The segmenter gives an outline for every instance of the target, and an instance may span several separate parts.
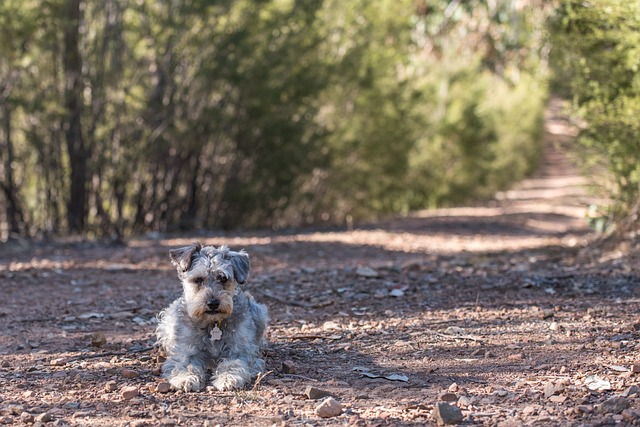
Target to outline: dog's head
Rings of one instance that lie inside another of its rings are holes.
[[[177,267],[178,275],[182,282],[189,316],[200,323],[212,323],[219,322],[229,317],[233,311],[233,297],[236,291],[237,284],[245,284],[250,270],[249,255],[243,250],[237,252],[229,250],[225,245],[220,247],[206,246],[202,247],[198,242],[190,246],[170,250],[170,257],[173,264]]]

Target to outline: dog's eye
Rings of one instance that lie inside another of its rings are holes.
[[[204,278],[202,277],[198,277],[193,280],[196,285],[198,286],[202,286],[204,283]]]
[[[219,275],[217,279],[219,281],[217,282],[223,283],[223,284],[227,282],[228,278],[225,276],[221,274],[222,275]]]

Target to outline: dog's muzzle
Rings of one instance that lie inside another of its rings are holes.
[[[211,300],[210,298],[207,302],[208,313],[217,313],[218,309],[220,305],[220,301],[218,299],[212,298]]]

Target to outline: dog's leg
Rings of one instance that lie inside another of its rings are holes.
[[[213,376],[213,386],[220,391],[225,391],[243,388],[247,383],[252,381],[260,372],[264,370],[265,365],[263,359],[249,358],[238,358],[236,359],[227,359],[220,362]]]
[[[163,366],[163,377],[169,380],[170,384],[176,389],[187,391],[196,391],[205,387],[206,383],[206,369],[205,362],[202,356],[198,354],[194,355],[184,355],[176,354],[167,359]]]

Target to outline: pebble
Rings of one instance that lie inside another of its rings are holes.
[[[631,372],[634,373],[640,373],[640,363],[635,363],[632,365]]]
[[[121,375],[126,378],[129,379],[133,379],[138,377],[139,375],[140,374],[136,371],[131,369],[124,369],[121,371]]]
[[[471,399],[468,397],[464,396],[460,396],[457,402],[458,406],[467,407],[471,405],[472,403]]]
[[[553,395],[548,398],[550,402],[557,403],[561,404],[565,402],[567,398],[567,396],[561,395]]]
[[[31,424],[34,422],[34,416],[31,414],[27,412],[22,412],[20,416],[20,420],[24,423]]]
[[[379,277],[379,274],[373,269],[369,267],[360,267],[356,269],[356,275],[361,277],[370,278],[375,278]]]
[[[630,409],[624,409],[621,414],[623,419],[624,420],[630,423],[638,419],[640,419],[640,412],[635,411]]]
[[[294,362],[290,360],[286,360],[282,362],[282,372],[285,374],[294,374],[298,371]]]
[[[444,402],[455,402],[458,400],[458,396],[454,393],[452,393],[446,392],[448,393],[444,393],[439,396],[439,399]]]
[[[308,386],[305,390],[305,394],[309,399],[316,400],[331,396],[333,395],[329,391],[313,387],[314,386]]]
[[[137,396],[138,396],[139,392],[137,387],[133,386],[126,386],[121,389],[121,395],[123,399],[128,400],[129,400]]]
[[[560,384],[555,384],[551,382],[550,382],[545,385],[544,390],[544,397],[548,399],[550,397],[558,394],[564,390],[564,386]]]
[[[165,381],[158,383],[156,387],[156,391],[162,393],[166,393],[170,391],[171,387],[170,383]]]
[[[589,413],[593,411],[593,407],[590,405],[580,405],[576,407],[576,412],[583,413]]]
[[[626,388],[622,394],[623,397],[627,397],[640,394],[640,388],[636,385],[635,384]]]
[[[107,341],[105,336],[104,333],[100,332],[96,332],[91,335],[91,345],[95,347],[101,347],[105,345]]]
[[[116,391],[118,387],[117,382],[112,380],[113,381],[107,381],[109,382],[105,383],[105,391],[110,392]]]
[[[457,407],[444,402],[437,402],[433,410],[432,414],[436,421],[438,425],[446,425],[457,424],[463,421],[463,415],[460,409]]]
[[[36,422],[46,423],[51,421],[52,419],[51,415],[47,412],[45,412],[36,416],[35,419]]]
[[[631,406],[631,402],[627,399],[623,397],[613,397],[600,404],[596,411],[601,414],[608,414],[606,413],[615,414],[620,414],[624,410]]]
[[[332,397],[327,397],[316,407],[314,411],[316,415],[322,418],[329,418],[337,416],[341,414],[343,410],[342,406],[337,400]]]
[[[64,358],[57,358],[53,359],[49,362],[51,366],[63,366],[67,364],[67,360]]]

